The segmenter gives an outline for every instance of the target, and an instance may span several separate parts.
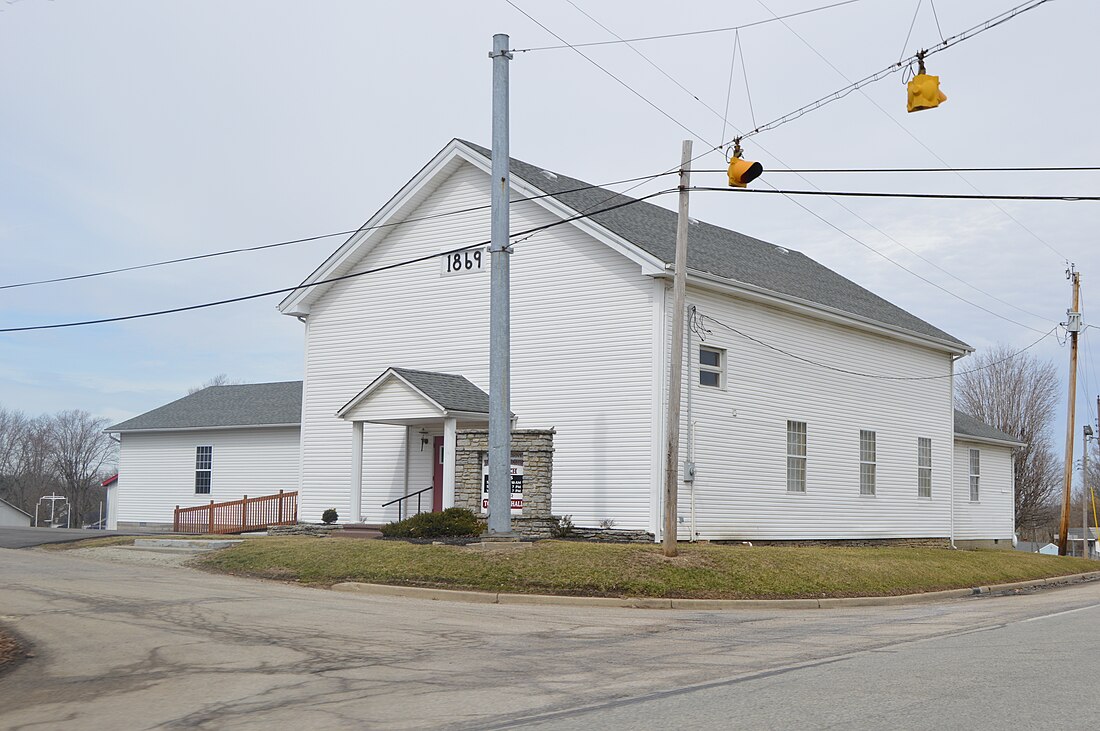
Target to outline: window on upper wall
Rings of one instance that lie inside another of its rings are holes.
[[[860,430],[860,444],[859,448],[860,464],[860,495],[875,495],[876,483],[876,432],[867,430]]]
[[[976,449],[969,449],[969,474],[970,500],[975,502],[979,501],[980,493],[980,450]]]
[[[807,426],[805,422],[787,421],[787,492],[806,492],[807,459]]]
[[[195,494],[209,494],[211,490],[212,458],[212,446],[197,446],[196,451]]]
[[[717,388],[725,388],[725,372],[726,350],[705,346],[699,346],[699,385]]]
[[[917,467],[918,497],[923,497],[930,498],[932,487],[932,440],[929,438],[917,438]]]

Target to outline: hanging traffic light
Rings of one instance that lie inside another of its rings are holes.
[[[911,113],[937,107],[943,102],[947,100],[947,96],[939,89],[939,77],[926,74],[924,62],[925,51],[919,51],[917,57],[919,66],[918,73],[907,84],[908,99],[907,104],[907,111]]]
[[[728,176],[729,185],[733,187],[746,188],[748,184],[760,176],[763,172],[763,166],[758,162],[747,161],[741,158],[742,152],[739,139],[737,138],[731,158],[729,159]]]

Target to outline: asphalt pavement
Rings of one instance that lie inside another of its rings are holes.
[[[99,530],[35,527],[26,528],[18,527],[0,527],[0,548],[13,549],[27,548],[52,543],[60,543],[71,542],[85,539],[119,535],[138,535],[135,533]]]
[[[78,719],[82,728],[331,729],[647,728],[674,723],[676,728],[938,728],[1073,727],[1092,710],[1083,661],[1099,649],[1081,625],[1100,619],[1100,582],[1012,596],[987,596],[911,606],[797,610],[684,611],[583,607],[488,605],[359,595],[209,574],[185,568],[117,563],[84,557],[80,552],[0,551],[0,622],[31,642],[34,656],[0,679],[0,728],[61,728]]]

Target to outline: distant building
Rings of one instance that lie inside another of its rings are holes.
[[[28,513],[0,498],[0,527],[30,527],[34,518]]]

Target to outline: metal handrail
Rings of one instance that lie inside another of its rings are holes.
[[[416,492],[407,494],[385,503],[380,507],[385,508],[395,503],[399,503],[399,511],[398,520],[404,520],[404,510],[406,503],[400,502],[415,496],[417,499],[417,513],[422,512],[421,507],[421,500],[420,496],[425,492],[433,490],[435,486],[430,486]]]

